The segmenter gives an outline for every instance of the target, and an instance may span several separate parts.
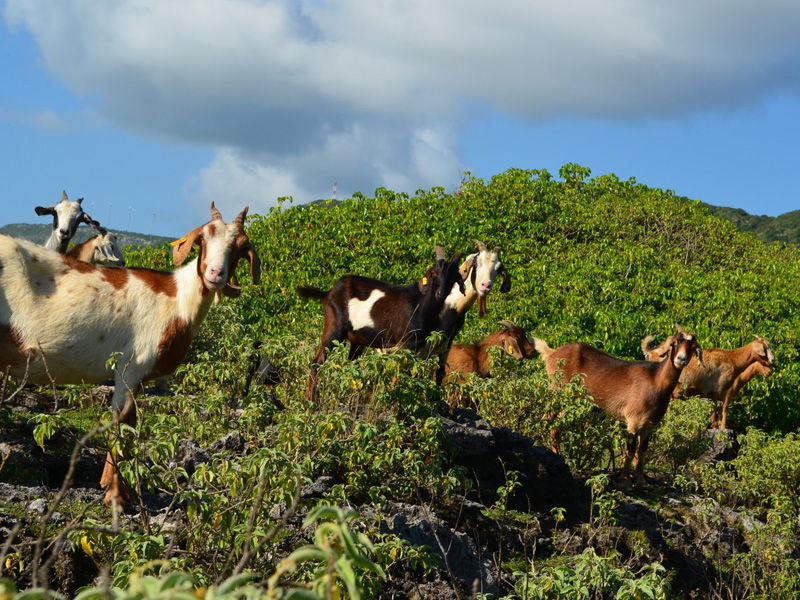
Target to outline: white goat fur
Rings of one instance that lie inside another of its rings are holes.
[[[116,387],[112,401],[114,410],[121,411],[124,405],[126,388],[133,388],[154,372],[165,335],[174,330],[191,338],[206,315],[214,296],[208,290],[218,290],[227,283],[231,246],[237,233],[236,223],[225,225],[225,233],[206,240],[205,260],[206,268],[205,284],[198,276],[197,258],[169,274],[136,269],[76,268],[74,261],[29,242],[0,234],[0,326],[6,325],[13,331],[14,339],[1,338],[0,363],[12,365],[12,375],[23,375],[27,360],[17,352],[8,352],[7,344],[12,341],[31,358],[28,368],[28,381],[43,383],[49,382],[47,370],[58,384],[102,381],[112,375],[105,363],[113,353],[120,353],[114,375]],[[154,276],[174,281],[174,296],[154,288]]]
[[[115,383],[112,405],[115,412],[127,411],[126,398],[145,380],[171,373],[182,361],[190,342],[219,292],[236,297],[240,292],[231,280],[238,260],[246,257],[250,262],[254,282],[258,281],[260,270],[258,257],[243,230],[246,207],[233,223],[226,225],[212,204],[212,221],[189,233],[175,250],[176,264],[184,261],[193,243],[201,246],[197,258],[172,272],[159,272],[143,269],[101,267],[82,262],[26,241],[0,235],[0,370],[10,366],[13,376],[21,377],[27,372],[28,382],[47,383],[52,379],[59,384],[103,381],[113,374]],[[115,352],[118,358],[113,373],[105,364]]]

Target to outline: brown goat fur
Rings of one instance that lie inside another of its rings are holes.
[[[469,373],[477,373],[478,377],[486,378],[490,377],[491,364],[489,352],[489,347],[502,347],[504,352],[518,359],[531,358],[535,357],[535,350],[532,343],[528,339],[523,328],[507,320],[497,322],[505,327],[501,330],[490,334],[475,344],[454,344],[447,355],[445,383],[463,382]],[[479,410],[475,401],[467,400],[459,393],[453,393],[450,397],[450,403],[453,408],[460,405]]]
[[[728,411],[731,403],[740,389],[751,379],[757,375],[768,377],[775,367],[775,361],[769,341],[759,336],[755,336],[753,341],[741,347],[730,350],[714,348],[704,350],[702,363],[691,362],[682,372],[677,386],[673,391],[673,397],[701,396],[715,401],[715,411],[711,419],[712,427],[726,429]],[[650,348],[649,344],[653,339],[651,335],[642,340],[642,351],[653,360],[662,360],[665,344],[669,344],[670,338],[658,346]]]
[[[668,359],[661,362],[622,360],[583,343],[571,343],[553,350],[542,340],[534,338],[534,345],[545,361],[546,370],[556,385],[568,382],[577,375],[583,374],[582,380],[593,400],[599,407],[626,424],[628,435],[626,456],[622,474],[624,484],[628,484],[631,462],[634,466],[636,483],[644,485],[644,459],[650,436],[665,414],[674,388],[684,367],[689,363],[692,354],[703,355],[695,335],[686,334],[680,327],[671,345]]]

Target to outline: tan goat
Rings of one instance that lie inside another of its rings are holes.
[[[532,343],[528,339],[523,328],[508,320],[502,320],[497,323],[503,325],[505,329],[490,334],[475,344],[456,344],[452,346],[447,357],[445,382],[463,382],[468,373],[476,373],[483,378],[489,378],[491,369],[489,347],[502,347],[505,353],[519,359],[535,357],[535,350]],[[459,393],[451,394],[450,401],[451,407],[455,408],[459,404],[468,404],[470,408],[478,410],[477,402],[470,400],[466,403]]]
[[[727,415],[731,403],[740,389],[756,375],[769,376],[775,367],[775,360],[769,341],[759,336],[754,336],[755,340],[741,347],[730,350],[714,348],[704,350],[702,363],[692,363],[685,368],[681,374],[678,385],[673,392],[673,397],[699,396],[711,399],[717,404],[711,421],[714,428],[727,429]],[[648,335],[641,342],[642,351],[648,360],[662,360],[666,356],[665,351],[672,337],[658,346],[650,347],[653,337]]]
[[[644,485],[644,460],[651,433],[666,413],[672,392],[677,383],[681,372],[691,359],[692,354],[703,355],[695,335],[686,334],[680,327],[670,343],[669,359],[661,362],[622,360],[583,343],[571,343],[553,350],[541,339],[533,338],[535,347],[544,359],[546,369],[556,384],[569,382],[575,375],[583,374],[582,380],[593,400],[599,407],[626,424],[628,435],[626,456],[622,474],[624,484],[629,485],[630,465],[634,463],[636,484]]]

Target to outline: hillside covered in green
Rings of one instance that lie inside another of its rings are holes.
[[[579,165],[566,164],[556,176],[543,170],[510,170],[485,181],[470,177],[454,193],[436,187],[410,196],[383,189],[334,204],[284,205],[248,218],[248,235],[261,256],[261,281],[254,286],[241,266],[242,295],[214,306],[171,383],[172,395],[142,397],[138,428],[121,430],[122,472],[143,494],[130,516],[114,515],[98,505],[97,469],[108,443],[105,435],[91,435],[98,420],[110,418],[101,391],[78,386],[61,393],[41,388],[40,409],[16,399],[0,402],[0,434],[13,442],[0,470],[0,528],[20,527],[19,539],[5,547],[5,575],[20,590],[43,580],[33,572],[54,547],[52,586],[70,596],[86,585],[84,598],[105,597],[108,581],[119,598],[155,598],[167,586],[205,598],[417,598],[494,600],[592,598],[790,598],[800,589],[800,439],[800,373],[796,300],[800,250],[765,244],[699,203],[608,174],[595,177]],[[650,486],[629,491],[615,482],[624,446],[624,429],[592,405],[580,385],[553,390],[539,359],[520,361],[494,353],[492,377],[438,388],[433,381],[434,363],[404,353],[367,353],[357,361],[347,362],[345,348],[336,348],[320,371],[318,403],[305,401],[309,365],[323,327],[320,303],[298,297],[297,286],[328,288],[348,273],[399,283],[416,282],[433,263],[435,243],[449,252],[475,252],[477,240],[498,247],[513,284],[508,294],[492,291],[484,320],[472,309],[456,342],[475,342],[510,319],[554,347],[581,340],[624,358],[640,359],[640,341],[647,333],[663,340],[679,324],[707,347],[740,347],[757,335],[770,339],[779,367],[771,377],[752,380],[730,408],[731,431],[707,430],[712,401],[696,398],[672,402],[651,444],[646,465]],[[34,494],[52,500],[67,467],[50,481],[35,478],[89,432],[72,494],[57,507],[62,520],[29,513]],[[256,340],[282,374],[276,386],[246,386]],[[168,245],[127,253],[128,265],[163,269],[170,263]],[[469,398],[479,412],[448,408],[449,397]],[[548,450],[554,430],[561,441],[558,455]],[[107,567],[108,580],[91,579]]]
[[[797,249],[768,246],[738,231],[730,222],[711,216],[701,202],[681,202],[666,192],[604,175],[590,180],[586,169],[566,164],[559,181],[544,171],[509,170],[487,182],[473,179],[452,195],[438,188],[409,196],[378,189],[375,198],[355,198],[330,209],[322,205],[281,208],[253,219],[250,231],[260,250],[265,269],[262,286],[250,290],[240,308],[254,336],[273,337],[289,333],[312,340],[322,330],[320,305],[299,298],[293,290],[299,285],[312,285],[326,289],[345,274],[361,274],[396,283],[413,282],[432,263],[434,242],[451,251],[475,252],[475,239],[503,247],[502,257],[513,279],[512,291],[506,296],[495,292],[489,297],[490,317],[480,323],[472,311],[459,340],[473,341],[495,329],[494,321],[508,318],[554,346],[573,341],[585,341],[618,356],[640,359],[639,340],[649,333],[661,339],[673,332],[675,322],[698,335],[703,346],[732,348],[747,343],[755,333],[771,340],[785,372],[769,381],[771,386],[800,372],[795,364],[799,325],[794,286],[799,270]],[[789,394],[782,406],[761,407],[762,396],[755,391],[737,414],[758,417],[757,424],[772,429],[793,430],[800,422],[796,393],[790,383],[780,394]]]
[[[763,215],[752,215],[741,209],[705,205],[711,214],[730,220],[741,231],[753,233],[757,238],[768,243],[775,242],[790,244],[800,244],[800,211],[791,211],[775,217]]]

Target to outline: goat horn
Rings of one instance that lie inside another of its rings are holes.
[[[493,250],[493,253],[498,254],[502,251],[502,247],[500,246],[495,246]]]
[[[437,260],[444,260],[446,259],[446,255],[444,250],[441,246],[435,245],[434,247],[435,251],[435,255]]]
[[[222,221],[223,219],[221,214],[215,206],[215,205],[214,201],[211,201],[211,220],[218,220]]]
[[[77,203],[80,204],[83,202],[84,198],[82,197],[76,200]]]
[[[64,190],[62,190],[62,200],[60,201],[68,201],[68,197],[66,191]]]
[[[482,242],[478,240],[475,240],[478,248],[479,250],[479,252],[483,252],[487,251],[487,247],[486,247],[485,243]]]
[[[236,217],[233,222],[239,224],[237,225],[243,226],[244,222],[244,220],[249,209],[249,205],[246,205],[242,211]]]
[[[509,320],[501,320],[496,323],[503,325],[509,330],[512,329],[516,327],[515,323]]]

